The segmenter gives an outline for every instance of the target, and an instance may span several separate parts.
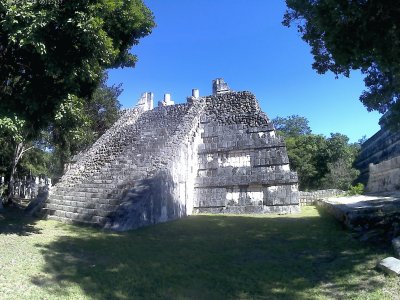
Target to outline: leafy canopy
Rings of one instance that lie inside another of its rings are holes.
[[[283,24],[288,27],[295,23],[304,41],[310,44],[314,58],[313,68],[321,75],[331,70],[336,76],[340,74],[348,77],[351,70],[360,69],[366,76],[364,80],[366,89],[360,97],[361,102],[366,106],[369,111],[375,110],[384,113],[390,108],[392,112],[389,122],[394,123],[400,121],[400,104],[399,100],[400,92],[400,7],[398,1],[382,0],[359,0],[355,1],[343,0],[285,0],[288,8],[284,17]]]
[[[48,136],[46,137],[52,151],[52,164],[50,172],[54,177],[58,177],[62,175],[65,165],[70,161],[71,157],[87,149],[108,129],[116,122],[120,115],[120,104],[118,97],[122,91],[121,86],[106,86],[107,75],[103,74],[100,84],[89,99],[85,99],[73,97],[63,102],[56,114],[56,118],[52,125],[47,129]]]
[[[301,117],[297,115],[293,115],[285,118],[277,116],[273,121],[273,122],[275,129],[285,134],[285,136],[295,136],[309,134],[311,133],[311,130],[308,124],[308,120],[304,117]]]
[[[122,0],[28,1],[0,1],[0,116],[12,117],[15,115],[20,119],[26,120],[34,130],[48,126],[62,102],[73,97],[88,98],[98,85],[103,69],[134,66],[137,57],[128,52],[132,45],[138,44],[139,39],[149,34],[154,26],[152,14],[141,0]]]
[[[306,118],[295,115],[287,117],[278,117],[272,120],[273,123],[279,134],[285,137],[286,146],[291,168],[298,173],[300,190],[311,190],[331,188],[335,188],[345,190],[349,189],[359,174],[358,170],[353,168],[353,164],[359,152],[360,147],[359,144],[350,144],[347,136],[339,133],[331,134],[329,138],[322,135],[313,134],[309,126]]]

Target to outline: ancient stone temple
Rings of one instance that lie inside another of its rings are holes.
[[[94,224],[116,230],[126,230],[174,219],[195,213],[290,213],[299,211],[297,183],[297,174],[290,171],[284,140],[276,135],[272,124],[260,108],[255,96],[249,92],[232,92],[222,78],[213,81],[213,96],[199,97],[199,91],[195,89],[185,104],[173,104],[169,94],[153,109],[154,94],[144,93],[136,107],[124,111],[119,119],[87,152],[80,155],[58,184],[53,187],[44,203],[43,210],[48,219]]]
[[[361,171],[360,179],[366,186],[367,192],[394,192],[400,190],[400,132],[397,130],[392,131],[385,125],[386,114],[381,119],[381,129],[369,139],[362,144],[361,152],[355,164],[357,168]]]

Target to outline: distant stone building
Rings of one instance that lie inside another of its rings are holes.
[[[51,191],[42,208],[48,219],[93,224],[116,230],[126,230],[174,219],[195,213],[290,213],[299,211],[298,179],[296,173],[290,171],[284,139],[276,135],[272,124],[260,108],[255,96],[249,92],[232,92],[222,78],[213,81],[213,96],[199,97],[199,91],[195,88],[185,104],[174,104],[168,94],[158,107],[153,108],[154,94],[144,93],[135,108],[124,111],[119,120],[85,153],[79,158]]]
[[[400,131],[392,131],[384,125],[381,125],[381,129],[367,141],[363,143],[361,152],[355,164],[357,168],[361,171],[360,179],[366,186],[366,190],[369,192],[389,192],[400,191]],[[381,118],[381,123],[384,123]]]

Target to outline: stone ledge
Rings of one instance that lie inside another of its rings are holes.
[[[399,233],[400,215],[400,197],[397,195],[388,196],[380,195],[365,195],[361,196],[343,197],[325,199],[316,201],[316,205],[322,208],[332,215],[341,222],[345,224],[348,228],[359,233],[362,240],[372,240],[388,242]]]
[[[213,214],[275,214],[273,213],[279,214],[300,213],[300,205],[281,205],[267,206],[263,206],[231,206],[209,207],[195,207],[193,211],[196,214],[208,213]]]
[[[285,142],[277,142],[275,143],[270,143],[263,145],[256,146],[254,145],[249,145],[239,146],[220,148],[199,150],[198,152],[200,155],[203,154],[221,153],[231,151],[237,151],[256,150],[269,149],[278,148],[282,148],[286,147]]]
[[[259,174],[255,175],[242,175],[228,178],[214,177],[205,177],[197,178],[194,187],[196,188],[219,187],[233,186],[240,185],[253,185],[264,184],[269,186],[286,185],[292,185],[298,183],[297,177],[294,172],[289,172],[285,173],[264,174],[260,178]],[[278,174],[280,178],[271,178]]]

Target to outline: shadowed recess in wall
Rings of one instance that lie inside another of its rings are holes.
[[[174,183],[171,176],[166,172],[161,172],[149,179],[137,180],[127,186],[131,187],[125,191],[121,196],[121,201],[116,211],[109,215],[110,220],[104,227],[108,229],[113,229],[121,231],[141,227],[179,218],[185,213],[185,207],[182,207],[180,203],[174,202],[174,198],[172,193]]]

